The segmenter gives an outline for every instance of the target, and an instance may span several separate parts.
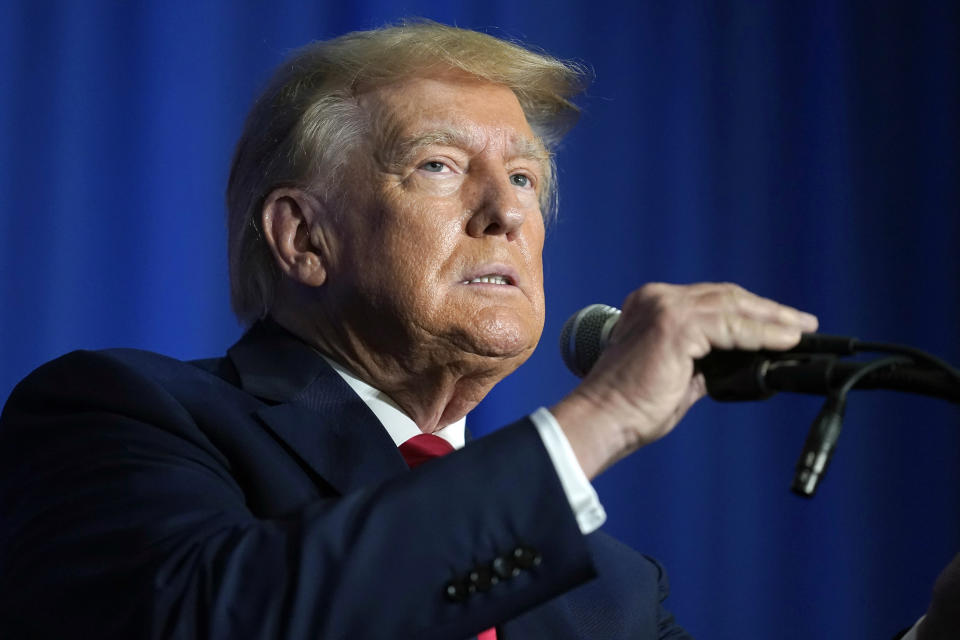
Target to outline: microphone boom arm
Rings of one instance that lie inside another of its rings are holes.
[[[870,362],[844,361],[832,355],[761,351],[757,352],[729,351],[717,350],[697,362],[697,370],[705,374],[709,396],[718,401],[747,401],[765,399],[779,391],[817,395],[828,395],[861,369],[868,366]],[[960,386],[948,371],[906,362],[893,364],[867,373],[853,385],[853,389],[885,389],[934,397],[960,404]]]

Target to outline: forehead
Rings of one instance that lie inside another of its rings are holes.
[[[438,143],[448,142],[452,132],[459,143],[483,148],[493,144],[523,155],[546,156],[546,151],[533,132],[513,91],[507,87],[458,72],[449,72],[441,74],[406,78],[368,90],[359,96],[360,102],[372,115],[378,131],[380,145],[394,147],[412,139],[425,139],[435,135]]]

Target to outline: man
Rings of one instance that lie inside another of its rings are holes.
[[[639,447],[666,435],[705,389],[692,364],[713,348],[788,349],[817,319],[727,284],[648,285],[629,295],[610,345],[582,384],[561,401],[411,472],[396,447],[417,434],[435,434],[459,449],[464,443],[464,417],[496,383],[525,361],[539,340],[544,316],[541,251],[555,183],[550,150],[577,114],[569,100],[583,83],[576,67],[478,33],[427,23],[352,34],[299,51],[280,70],[251,113],[235,157],[228,193],[231,282],[235,310],[252,327],[223,359],[186,363],[135,350],[70,354],[32,373],[11,395],[0,425],[0,625],[13,638],[458,638],[687,638],[664,607],[666,580],[658,565],[596,532],[605,515],[588,480]]]

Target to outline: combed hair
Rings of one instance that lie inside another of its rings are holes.
[[[352,32],[331,40],[314,42],[294,52],[277,70],[249,113],[233,159],[227,191],[228,225],[228,256],[233,310],[242,323],[249,324],[270,312],[281,273],[262,235],[261,209],[266,198],[277,187],[294,186],[326,198],[336,189],[343,163],[373,127],[357,102],[357,93],[392,81],[455,68],[491,82],[508,86],[515,94],[532,129],[550,152],[575,122],[580,110],[569,100],[583,89],[589,76],[581,65],[559,59],[489,35],[427,21],[410,21],[376,30]],[[547,220],[553,215],[556,203],[555,168],[550,154],[540,206]]]

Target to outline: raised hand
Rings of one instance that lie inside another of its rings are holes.
[[[628,295],[622,307],[623,312],[604,352],[581,384],[551,410],[564,430],[587,476],[592,477],[623,456],[666,435],[705,392],[703,376],[694,372],[694,361],[706,355],[712,349],[789,349],[798,343],[802,332],[816,331],[817,319],[811,315],[754,294],[736,285],[725,283],[705,283],[682,286],[656,283],[646,285]]]

